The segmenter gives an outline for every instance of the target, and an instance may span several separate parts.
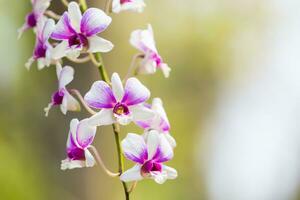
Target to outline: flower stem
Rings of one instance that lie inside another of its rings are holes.
[[[121,146],[119,134],[120,133],[120,129],[118,124],[113,124],[113,130],[115,138],[115,140],[117,148],[118,155],[119,171],[120,175],[123,173],[124,169],[124,159]],[[96,53],[92,55],[92,60],[94,56],[96,60],[96,62],[93,62],[98,68],[100,76],[101,76],[102,80],[108,83],[109,83],[109,79],[104,65],[103,62],[102,57],[100,53]],[[122,184],[123,186],[126,199],[126,200],[130,200],[127,184],[126,183],[122,181]],[[81,8],[83,12],[87,10],[87,7],[86,0],[79,0]]]
[[[118,124],[113,124],[113,131],[115,136],[115,140],[117,148],[118,157],[119,169],[119,173],[122,174],[124,170],[124,159],[121,146],[119,134],[120,133],[120,129]],[[130,191],[129,193],[127,185],[125,182],[122,182],[123,187],[125,194],[126,200],[129,200]]]

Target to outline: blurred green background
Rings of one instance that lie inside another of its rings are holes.
[[[155,199],[174,200],[193,200],[206,199],[206,191],[199,168],[201,164],[197,157],[200,149],[202,124],[210,113],[214,104],[216,91],[220,82],[231,79],[234,61],[230,57],[233,48],[230,42],[238,31],[245,28],[262,26],[260,4],[253,3],[250,7],[245,6],[243,11],[236,9],[236,3],[229,4],[224,0],[213,1],[195,0],[180,1],[168,0],[148,0],[145,12],[141,14],[126,12],[117,15],[112,13],[113,21],[110,27],[101,35],[114,43],[115,47],[113,51],[103,55],[109,73],[119,72],[123,77],[126,73],[132,56],[137,52],[128,42],[131,31],[135,29],[146,28],[148,22],[152,24],[157,42],[158,50],[172,69],[170,79],[165,79],[160,71],[152,76],[139,76],[140,80],[145,83],[152,92],[152,97],[161,97],[165,103],[165,107],[172,126],[172,134],[176,138],[178,146],[175,150],[175,158],[168,164],[178,170],[179,176],[176,181],[168,181],[163,185],[159,185],[149,180],[140,182],[132,195],[133,200],[151,200]],[[31,55],[34,42],[34,36],[31,31],[26,32],[21,39],[17,40],[17,29],[23,24],[25,15],[30,9],[29,0],[0,0],[0,92],[1,96],[0,101],[1,108],[0,117],[0,199],[7,200],[25,199],[30,200],[48,200],[52,199],[75,200],[123,199],[123,193],[120,181],[107,177],[98,167],[64,171],[60,171],[60,161],[65,158],[65,146],[70,120],[75,117],[81,119],[87,116],[87,113],[70,113],[66,116],[62,115],[58,108],[52,109],[48,118],[44,117],[43,108],[49,103],[51,94],[57,87],[55,71],[55,67],[47,68],[39,72],[34,65],[30,71],[25,70],[24,64]],[[117,170],[117,159],[113,135],[110,126],[98,130],[95,145],[110,169]],[[72,65],[75,69],[75,78],[70,87],[77,88],[84,94],[93,82],[99,78],[96,68],[89,64]],[[54,0],[51,8],[59,14],[65,10],[58,0]],[[141,130],[132,125],[122,129],[122,139],[128,131],[141,133]],[[103,8],[105,1],[89,0],[88,5]],[[125,164],[130,167],[132,163]]]

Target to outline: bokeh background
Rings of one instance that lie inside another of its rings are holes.
[[[300,46],[300,2],[296,0],[184,0],[146,0],[147,6],[143,14],[125,12],[117,15],[112,13],[113,24],[101,35],[114,43],[115,47],[111,53],[102,55],[110,74],[115,71],[124,76],[136,50],[130,46],[128,40],[132,30],[146,27],[148,23],[152,24],[157,42],[157,46],[164,59],[172,68],[171,76],[166,80],[160,72],[152,76],[142,76],[138,77],[152,90],[152,97],[162,97],[172,126],[172,133],[179,145],[175,150],[175,158],[169,164],[178,170],[179,176],[176,180],[167,182],[163,185],[158,185],[149,180],[141,181],[132,195],[133,200],[155,200],[288,200],[297,199],[300,176],[300,62],[299,58]],[[51,95],[57,86],[54,66],[38,72],[35,66],[28,72],[23,65],[31,55],[35,37],[30,31],[25,33],[21,39],[17,40],[17,30],[23,23],[25,14],[30,10],[30,0],[0,0],[0,195],[0,199],[7,200],[93,200],[108,199],[117,200],[125,198],[119,180],[108,178],[97,166],[93,168],[67,171],[60,171],[60,161],[65,158],[65,146],[70,120],[75,117],[81,119],[87,116],[86,112],[62,115],[58,108],[52,109],[48,118],[44,117],[43,108],[48,104]],[[117,160],[113,135],[110,126],[98,130],[95,145],[110,169],[116,170]],[[70,87],[77,88],[84,94],[93,82],[99,78],[96,68],[88,64],[75,65],[75,78]],[[65,9],[58,0],[53,0],[51,8],[61,14]],[[129,132],[143,132],[132,125],[122,129],[122,138]],[[100,0],[89,0],[88,5],[103,8],[105,2]],[[125,163],[129,168],[133,163]]]

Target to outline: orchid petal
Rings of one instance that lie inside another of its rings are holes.
[[[61,161],[61,170],[72,169],[85,167],[86,165],[85,161],[79,160],[72,160],[68,158],[66,159]]]
[[[90,152],[90,151],[86,149],[85,151],[85,155],[86,161],[85,160],[86,166],[87,167],[93,167],[96,163],[96,162],[93,156]]]
[[[121,180],[125,182],[136,181],[142,180],[143,178],[141,174],[141,165],[135,165],[135,166],[129,169],[123,173],[122,174],[120,177]]]
[[[83,149],[87,148],[93,141],[94,138],[96,133],[96,127],[89,124],[89,120],[87,119],[83,119],[85,120],[80,121],[77,128],[76,135],[76,139],[79,146]]]
[[[62,42],[58,44],[58,45],[53,48],[51,54],[53,59],[56,60],[57,60],[67,55],[66,54],[66,53],[69,47],[67,46],[69,46],[67,41],[62,41]]]
[[[168,133],[162,133],[163,135],[169,143],[173,149],[174,148],[177,146],[176,140],[173,138],[175,137],[173,137]]]
[[[115,97],[118,102],[121,101],[122,98],[124,94],[124,90],[122,82],[119,75],[117,73],[113,73],[111,78],[112,90]]]
[[[116,119],[119,124],[124,126],[127,125],[132,122],[132,116],[130,115],[115,115]]]
[[[73,80],[74,76],[74,70],[73,68],[69,66],[64,66],[66,67],[63,67],[59,74],[58,80],[59,82],[59,89],[63,88]]]
[[[131,111],[133,117],[133,121],[144,121],[152,119],[155,115],[155,114],[151,109],[144,107],[146,106],[141,105],[138,105],[130,107],[130,111]]]
[[[72,27],[70,18],[69,17],[67,12],[65,12],[60,19],[56,25],[54,30],[52,34],[51,33],[51,38],[57,40],[68,40],[69,38],[70,37],[76,33],[76,32],[73,27]]]
[[[89,47],[88,52],[94,53],[99,52],[108,52],[112,50],[114,46],[111,42],[100,37],[96,36],[93,36],[88,38],[89,43]]]
[[[167,178],[169,179],[173,179],[177,178],[178,175],[176,170],[173,168],[169,167],[165,165],[162,166],[162,171],[163,171],[167,174]]]
[[[147,144],[149,159],[155,160],[157,162],[165,162],[173,158],[173,150],[171,146],[164,136],[160,134],[156,131],[154,130],[152,130],[148,133],[147,138]]]
[[[63,102],[65,99],[66,103],[66,109],[69,111],[79,111],[81,110],[79,102],[67,91],[65,91]]]
[[[115,120],[113,116],[113,112],[112,109],[102,109],[102,110],[98,112],[98,113],[94,115],[89,118],[89,124],[93,126],[112,125],[110,124],[112,124],[116,121]]]
[[[121,144],[126,158],[133,161],[137,163],[143,164],[146,159],[147,161],[148,155],[147,150],[147,146],[145,142],[143,137],[139,135],[132,133],[128,133],[128,134],[125,139],[124,138]]]
[[[50,1],[52,0],[37,0],[32,3],[33,4],[33,8],[34,12],[39,13],[44,13],[50,5]]]
[[[107,83],[103,81],[97,81],[95,82],[94,82],[91,88],[85,96],[84,98],[86,102],[87,102],[89,106],[97,109],[106,108],[113,108],[113,107],[116,102],[116,100],[111,89]]]
[[[168,78],[170,74],[171,70],[171,69],[167,64],[163,63],[160,65],[159,66],[161,69],[166,79],[167,78]]]
[[[108,27],[112,20],[112,19],[101,10],[96,8],[89,8],[83,15],[80,28],[81,29],[81,33],[85,34],[88,37],[93,36],[103,31]]]
[[[77,4],[79,3],[74,2],[70,2],[68,5],[68,13],[72,27],[74,27],[76,31],[76,32],[80,32],[80,24],[82,17],[82,16],[79,5]]]
[[[124,103],[129,106],[134,105],[145,102],[145,101],[149,99],[150,95],[150,92],[138,79],[134,78],[129,78],[126,83],[125,88],[125,93],[122,100],[122,103]]]

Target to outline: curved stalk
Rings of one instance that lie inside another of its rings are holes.
[[[67,7],[68,7],[69,2],[67,1],[69,0],[61,0],[62,4]]]
[[[45,15],[56,20],[59,20],[61,17],[61,15],[59,15],[52,11],[51,10],[47,10],[45,13]]]
[[[111,11],[112,5],[112,0],[107,0],[105,4],[105,11],[108,15]]]
[[[99,154],[97,150],[94,146],[91,145],[89,148],[92,150],[95,156],[98,163],[108,176],[112,177],[116,177],[120,175],[120,173],[114,173],[109,170],[108,169],[105,165]]]
[[[72,90],[69,90],[71,94],[76,95],[76,96],[81,103],[82,105],[87,111],[88,112],[92,115],[96,114],[98,112],[96,112],[89,107],[84,100],[84,99],[78,90],[74,89],[70,89]]]
[[[125,80],[127,80],[130,76],[131,74],[136,75],[136,74],[135,72],[133,73],[131,72],[135,71],[135,64],[136,64],[137,59],[145,57],[144,56],[144,54],[135,54],[132,58],[130,66],[128,69],[127,73],[124,79]]]
[[[75,63],[85,63],[91,60],[92,59],[88,56],[84,56],[86,57],[78,58],[73,59],[75,58],[71,58],[67,57],[67,59]]]

